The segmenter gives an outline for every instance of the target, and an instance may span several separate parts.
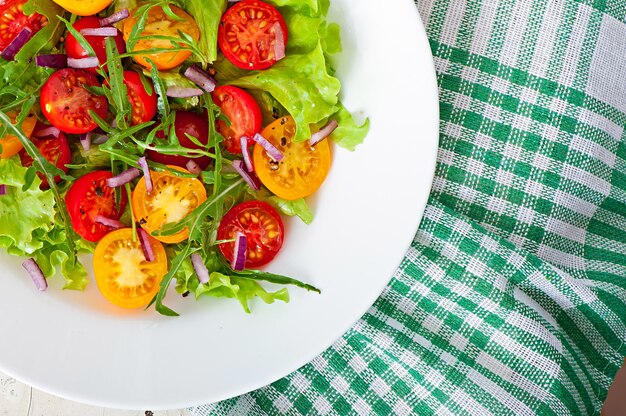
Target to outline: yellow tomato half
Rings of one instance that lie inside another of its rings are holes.
[[[82,16],[90,16],[100,12],[110,5],[112,2],[112,0],[52,0],[58,4],[66,10],[77,15]]]
[[[133,47],[133,52],[155,49],[174,49],[175,47],[170,40],[153,38],[159,36],[163,36],[172,37],[180,39],[179,31],[190,36],[197,42],[200,37],[200,31],[193,17],[178,7],[171,5],[170,8],[181,20],[175,20],[166,14],[161,6],[152,7],[148,13],[148,17],[143,32],[139,35],[142,37],[154,37],[140,40]],[[189,49],[169,52],[159,52],[136,55],[133,58],[137,63],[149,69],[153,66],[148,62],[148,58],[153,61],[159,70],[167,70],[178,66],[191,56],[192,52]],[[123,29],[124,39],[128,42],[133,29],[137,22],[137,18],[132,11],[131,16],[125,20]]]
[[[138,237],[134,242],[131,228],[126,228],[113,231],[106,235],[97,245],[94,254],[94,272],[98,288],[105,298],[115,305],[127,308],[137,308],[146,306],[158,292],[161,280],[167,274],[168,266],[166,253],[162,243],[148,236],[156,260],[150,262],[146,260]]]
[[[330,147],[327,139],[318,142],[315,146],[311,146],[308,140],[301,142],[294,142],[293,138],[296,131],[296,125],[292,116],[280,118],[263,129],[262,135],[271,143],[280,150],[284,157],[280,162],[275,162],[260,144],[256,143],[253,154],[253,161],[256,173],[263,184],[273,193],[277,196],[289,200],[294,200],[311,195],[319,188],[326,178],[330,169],[331,161]]]
[[[147,192],[146,187],[145,177],[140,180],[133,191],[131,199],[135,220],[150,234],[155,231],[160,231],[165,224],[179,222],[188,215],[207,199],[206,191],[203,184],[198,179],[176,176],[168,171],[158,172],[152,171],[151,176],[153,184],[153,192]],[[186,239],[190,233],[187,227],[174,234],[165,236],[155,236],[154,238],[166,243],[177,243]],[[182,172],[190,173],[184,169],[174,166],[168,167]]]
[[[19,138],[11,134],[7,134],[4,138],[0,139],[0,144],[2,151],[0,154],[0,158],[4,159],[9,158],[22,150],[23,146]],[[30,113],[23,122],[21,127],[26,136],[30,137],[32,134],[36,124],[37,120],[34,114]],[[18,114],[18,113],[14,111],[11,111],[7,113],[11,118],[14,123]]]

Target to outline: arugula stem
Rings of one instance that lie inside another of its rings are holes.
[[[137,241],[137,227],[136,223],[134,219],[135,217],[134,212],[133,205],[134,204],[130,203],[128,204],[130,211],[131,217],[131,221],[132,235],[133,241]],[[130,183],[126,183],[124,186],[126,191],[127,197],[130,200],[132,193],[130,185]]]

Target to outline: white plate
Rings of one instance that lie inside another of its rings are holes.
[[[340,337],[372,304],[388,282],[406,252],[421,219],[431,185],[437,149],[438,115],[437,89],[429,46],[412,0],[333,0],[330,19],[341,23],[345,51],[340,59],[338,75],[344,84],[343,98],[348,108],[371,117],[371,131],[365,143],[355,153],[336,149],[332,173],[312,203],[317,217],[310,227],[296,220],[287,222],[287,241],[281,254],[271,265],[270,270],[300,278],[322,288],[322,296],[291,288],[291,303],[267,305],[255,300],[252,315],[246,315],[235,301],[207,299],[200,302],[173,296],[165,302],[183,315],[178,318],[165,318],[152,312],[142,313],[119,311],[103,300],[92,283],[86,293],[55,290],[39,294],[14,257],[1,256],[2,274],[0,281],[0,370],[45,391],[77,401],[109,407],[132,409],[171,409],[221,400],[242,394],[272,382],[306,364]]]

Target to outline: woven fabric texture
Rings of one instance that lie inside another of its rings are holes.
[[[412,415],[597,415],[626,352],[626,0],[420,0],[417,5],[428,34],[437,72],[440,97],[440,147],[432,195],[420,228],[404,260],[384,293],[361,320],[328,350],[296,372],[264,388],[227,401],[191,409],[194,415]]]

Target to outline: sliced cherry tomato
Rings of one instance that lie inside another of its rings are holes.
[[[155,255],[155,260],[150,262],[145,259],[139,239],[133,239],[133,233],[130,227],[109,232],[96,246],[93,259],[96,282],[99,289],[105,298],[115,305],[126,308],[135,308],[144,307],[149,303],[159,290],[161,280],[167,273],[168,269],[166,253],[162,243],[150,237],[150,244]]]
[[[106,37],[102,36],[83,36],[94,50],[101,66],[107,61],[106,46]],[[89,53],[83,48],[72,34],[68,33],[65,45],[68,57],[73,58],[84,58],[89,56]],[[74,23],[73,28],[80,32],[81,30],[86,29],[100,28],[99,18],[95,16],[89,16],[79,19]],[[122,34],[118,29],[117,34],[114,38],[119,54],[126,54],[126,45]],[[89,68],[88,71],[97,74],[97,68]]]
[[[180,18],[176,21],[167,15],[161,6],[152,7],[149,11],[145,27],[140,36],[146,38],[138,41],[133,50],[134,52],[155,49],[174,49],[175,47],[170,40],[159,39],[153,38],[157,36],[164,36],[180,38],[179,31],[188,35],[196,41],[200,39],[200,31],[193,17],[178,7],[170,5],[171,10]],[[178,66],[191,56],[191,50],[179,50],[177,51],[148,53],[144,55],[135,55],[133,58],[137,63],[149,69],[153,66],[147,61],[151,59],[159,70],[167,70]],[[127,42],[132,32],[137,23],[137,19],[132,11],[130,17],[125,20],[123,30],[124,34],[124,38]],[[185,45],[180,44],[182,48]]]
[[[39,13],[33,13],[32,15],[26,16],[23,11],[23,7],[27,2],[27,0],[5,0],[0,2],[0,50],[4,50],[24,28],[29,28],[32,32],[32,36],[48,23],[47,18]]]
[[[108,110],[108,103],[106,97],[93,94],[85,89],[82,85],[93,86],[102,86],[94,75],[84,70],[67,68],[58,71],[51,75],[41,90],[40,103],[43,114],[50,123],[65,133],[80,134],[89,132],[98,126],[89,114],[89,110],[94,111],[100,118],[105,118]]]
[[[82,16],[90,16],[98,13],[103,10],[112,3],[113,0],[52,0],[58,4],[66,10],[77,15]]]
[[[67,173],[68,169],[65,165],[71,163],[71,151],[66,136],[61,132],[58,137],[54,137],[40,138],[32,137],[31,140],[35,145],[39,151],[47,160],[58,168]],[[21,162],[24,167],[29,167],[33,165],[33,160],[23,148],[19,155]],[[49,187],[47,179],[40,171],[36,173],[42,181],[41,188],[46,189]],[[49,126],[38,123],[35,131],[35,133]],[[60,176],[55,176],[55,183],[61,180]]]
[[[5,159],[17,154],[23,147],[22,143],[17,136],[7,133],[7,135],[0,139],[0,143],[1,149],[0,158]],[[37,121],[35,114],[30,113],[24,120],[21,126],[22,130],[26,136],[31,137]],[[15,111],[11,111],[6,114],[12,119],[14,124],[19,114]]]
[[[272,192],[283,199],[292,200],[298,199],[312,194],[319,188],[326,178],[330,168],[331,160],[330,148],[327,140],[320,141],[314,146],[310,146],[309,141],[299,142],[292,142],[296,129],[296,124],[291,116],[278,119],[263,130],[262,135],[282,152],[284,158],[279,162],[275,162],[259,144],[254,145],[253,161],[257,175],[263,184]]]
[[[218,44],[225,57],[236,66],[243,69],[257,70],[269,68],[276,62],[275,45],[277,41],[283,41],[287,46],[288,34],[286,23],[278,10],[265,2],[257,0],[245,0],[237,3],[225,12],[221,20],[218,33]],[[277,32],[282,32],[283,39],[279,40]]]
[[[240,138],[243,136],[250,138],[249,145],[253,144],[252,140],[253,136],[261,130],[262,124],[262,116],[260,108],[252,96],[242,89],[234,86],[219,86],[212,92],[212,98],[215,104],[219,106],[222,112],[229,119],[230,127],[224,120],[217,120],[216,125],[218,131],[224,138],[223,144],[228,152],[236,154],[242,152],[240,142]]]
[[[152,171],[151,176],[153,183],[153,192],[147,192],[145,178],[140,179],[133,192],[131,199],[135,220],[150,234],[155,231],[161,230],[165,224],[179,222],[207,199],[206,191],[202,183],[198,179],[178,176],[168,171],[158,172]],[[189,235],[189,230],[186,228],[174,234],[165,236],[155,236],[154,238],[166,243],[176,243],[185,240]],[[187,170],[174,166],[169,167],[182,172],[189,173]]]
[[[245,268],[255,268],[266,264],[274,258],[281,248],[284,240],[284,226],[281,218],[277,211],[267,203],[255,200],[242,203],[234,207],[225,214],[220,223],[217,236],[218,240],[227,240],[234,239],[237,231],[245,234],[247,241]],[[234,242],[227,242],[219,245],[222,254],[229,260],[233,258]]]
[[[132,109],[132,126],[150,121],[155,115],[157,111],[157,96],[151,80],[147,79],[146,80],[151,87],[151,95],[145,88],[138,73],[134,71],[124,71],[124,84],[126,85]]]
[[[127,201],[127,197],[123,187],[121,191],[121,200],[118,207],[115,198],[115,190],[107,185],[107,179],[113,176],[110,171],[94,171],[83,176],[76,180],[68,192],[65,199],[72,225],[77,234],[89,241],[95,242],[101,239],[112,229],[96,221],[99,215],[111,219],[118,220],[123,212]]]
[[[190,139],[188,135],[195,138],[201,143],[206,145],[208,142],[208,134],[209,134],[207,117],[194,113],[186,111],[178,111],[175,115],[174,127],[175,133],[180,145],[188,149],[197,149],[208,150],[204,147],[199,146]],[[195,158],[189,158],[184,156],[176,155],[162,154],[152,150],[148,150],[147,154],[150,159],[154,161],[162,164],[179,166],[184,168],[189,160],[193,160],[199,165],[201,169],[204,169],[210,164],[212,159],[207,156]],[[157,137],[163,139],[165,136],[163,132],[159,130]]]

